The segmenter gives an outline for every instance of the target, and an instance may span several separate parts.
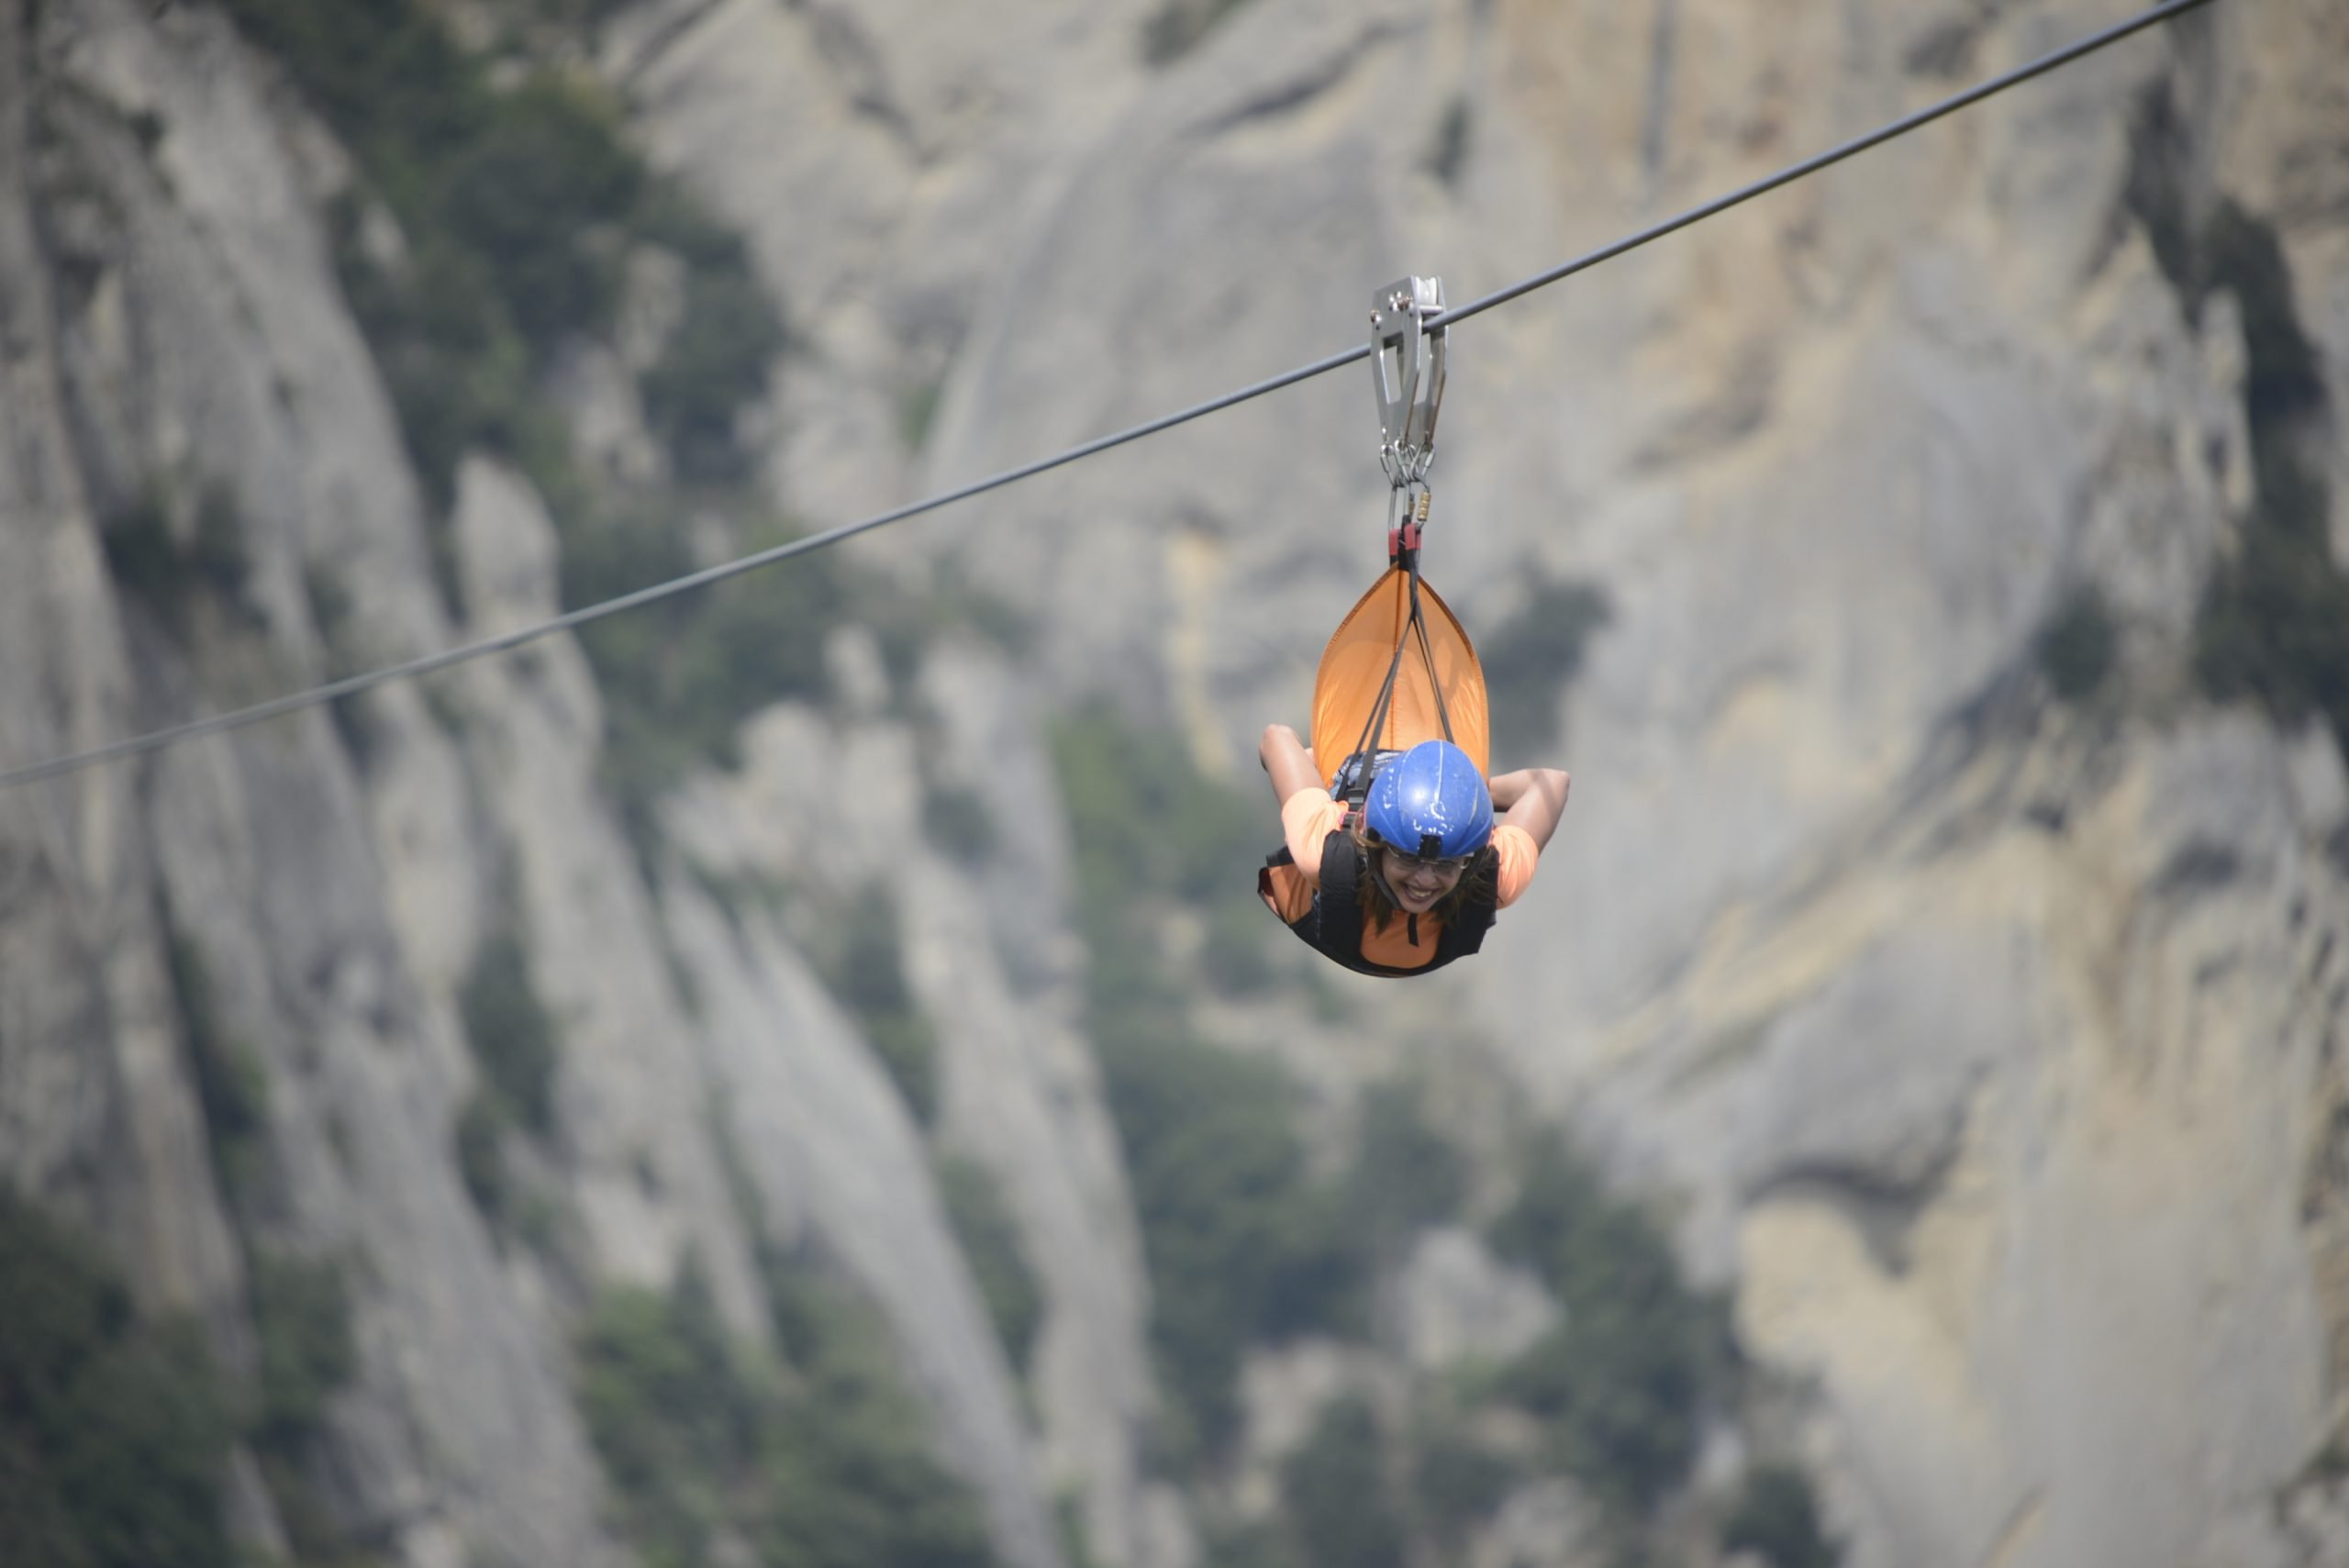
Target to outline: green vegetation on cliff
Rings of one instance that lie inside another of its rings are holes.
[[[342,286],[391,394],[410,455],[431,502],[435,571],[451,610],[464,610],[448,517],[461,460],[473,451],[504,458],[531,476],[562,536],[561,599],[573,609],[787,539],[796,530],[756,495],[738,419],[766,393],[768,371],[788,336],[740,237],[714,219],[678,182],[652,171],[627,141],[622,104],[575,68],[548,66],[518,46],[594,22],[605,0],[550,0],[485,56],[458,43],[439,7],[416,0],[223,0],[245,37],[275,59],[354,157],[359,177],[332,217]],[[656,797],[693,765],[731,765],[735,730],[744,717],[773,702],[824,694],[826,633],[850,618],[873,627],[900,680],[930,635],[945,624],[999,629],[1003,617],[948,595],[908,596],[825,554],[592,623],[578,633],[605,701],[607,786],[650,862]],[[626,475],[581,460],[552,396],[584,346],[618,344],[621,309],[659,329],[635,378],[646,428],[665,458],[665,473]],[[151,559],[182,569],[142,513],[121,534],[128,571]],[[965,812],[947,824],[975,843],[985,828]]]
[[[1408,1475],[1422,1528],[1442,1560],[1456,1560],[1471,1531],[1493,1515],[1526,1467],[1480,1442],[1443,1413],[1422,1417]]]
[[[949,1154],[937,1162],[938,1185],[955,1237],[976,1281],[993,1325],[1013,1367],[1024,1376],[1028,1370],[1045,1307],[1041,1287],[1023,1249],[1016,1221],[996,1179],[985,1166],[966,1156]]]
[[[2112,669],[2118,654],[2119,629],[2103,592],[2091,581],[2073,590],[2056,606],[2034,639],[2033,651],[2039,669],[2058,698],[2070,703],[2085,702],[2101,689]]]
[[[1186,907],[1205,920],[1206,942],[1200,956],[1205,979],[1222,990],[1251,991],[1270,978],[1264,954],[1267,918],[1254,895],[1254,873],[1275,831],[1268,803],[1203,775],[1177,737],[1135,724],[1098,703],[1065,718],[1054,729],[1054,758],[1077,855],[1078,898],[1084,927],[1094,940],[1092,994],[1107,1009],[1103,1018],[1145,1013],[1144,999],[1168,987],[1164,959],[1151,915]]]
[[[283,1212],[283,1200],[271,1187],[269,1081],[254,1042],[232,1031],[199,945],[166,917],[164,955],[216,1179],[242,1257],[255,1362],[250,1384],[238,1390],[215,1389],[201,1341],[170,1328],[185,1375],[204,1382],[222,1424],[221,1444],[247,1444],[289,1542],[301,1561],[354,1564],[347,1527],[330,1503],[323,1475],[328,1404],[359,1371],[349,1277],[341,1260],[300,1253],[268,1239],[267,1225]],[[97,1278],[94,1253],[63,1265],[61,1278]],[[72,1253],[84,1244],[54,1237],[27,1243],[28,1257],[61,1245]],[[19,1251],[6,1236],[0,1236],[0,1262]],[[0,1319],[9,1315],[7,1288],[0,1285]],[[107,1321],[113,1307],[101,1305],[93,1321]],[[7,1525],[0,1518],[0,1548],[6,1546]],[[17,1561],[0,1550],[0,1562]],[[138,1561],[176,1561],[161,1555]]]
[[[784,1361],[729,1334],[704,1282],[689,1268],[673,1292],[610,1289],[598,1297],[578,1338],[578,1400],[616,1494],[620,1531],[651,1568],[745,1563],[769,1568],[985,1568],[993,1561],[973,1496],[930,1456],[918,1411],[898,1383],[886,1343],[871,1318],[828,1283],[789,1266],[768,1270]]]
[[[560,1229],[563,1204],[521,1154],[518,1140],[551,1140],[556,1129],[556,1090],[562,1043],[558,1022],[539,994],[531,974],[530,953],[518,891],[503,878],[485,913],[488,924],[455,996],[466,1040],[481,1074],[474,1092],[460,1110],[452,1132],[452,1152],[473,1205],[500,1242],[518,1238],[548,1254]]]
[[[200,1336],[185,1319],[140,1322],[118,1272],[83,1240],[16,1195],[0,1192],[0,1562],[61,1568],[228,1568],[235,1560],[226,1530],[222,1495],[235,1425],[229,1402]]]
[[[195,600],[205,595],[235,613],[250,615],[245,595],[251,567],[244,543],[244,524],[233,495],[217,481],[190,487],[152,479],[143,491],[107,518],[99,537],[110,576],[123,589],[147,605],[176,636],[185,637]]]
[[[2197,668],[2208,691],[2221,697],[2249,695],[2286,722],[2319,716],[2349,751],[2349,577],[2332,559],[2330,539],[2331,495],[2324,457],[2332,417],[2316,347],[2299,323],[2288,266],[2274,229],[2231,202],[2222,204],[2208,223],[2199,252],[2203,287],[2230,292],[2237,302],[2249,361],[2243,396],[2252,448],[2254,499],[2235,551],[2221,561],[2210,580],[2200,625]]]
[[[290,1544],[302,1562],[351,1563],[351,1530],[332,1503],[324,1445],[328,1403],[357,1374],[358,1354],[351,1323],[351,1287],[340,1262],[249,1244],[249,1287],[259,1357],[257,1386],[249,1396],[244,1436],[251,1447]]]
[[[1642,1514],[1685,1476],[1697,1450],[1698,1401],[1729,1361],[1727,1329],[1719,1308],[1687,1286],[1663,1231],[1635,1207],[1608,1193],[1595,1172],[1552,1138],[1531,1145],[1516,1201],[1492,1227],[1491,1240],[1501,1254],[1540,1274],[1562,1310],[1560,1323],[1502,1372],[1498,1393],[1547,1423],[1552,1459],[1603,1502],[1631,1517]]]
[[[267,1079],[259,1056],[250,1042],[228,1033],[221,1021],[207,968],[196,945],[176,930],[166,932],[166,962],[184,1033],[216,1179],[232,1206],[250,1192],[265,1158],[268,1131]]]
[[[511,911],[512,900],[501,900],[506,917],[485,936],[459,989],[458,1001],[468,1041],[483,1071],[488,1102],[506,1118],[539,1136],[552,1129],[559,1044],[557,1029],[529,975],[528,951]]]
[[[660,358],[640,379],[648,417],[680,475],[699,481],[733,479],[744,462],[732,436],[733,411],[763,392],[765,364],[785,340],[780,318],[758,287],[740,240],[709,220],[674,183],[652,174],[622,138],[618,105],[583,79],[538,69],[501,90],[487,64],[451,38],[434,8],[408,0],[354,0],[326,6],[302,0],[225,0],[240,30],[278,59],[360,163],[366,196],[381,201],[399,226],[396,242],[371,234],[364,198],[345,209],[340,237],[346,291],[383,366],[419,470],[443,506],[462,452],[475,447],[536,463],[561,462],[561,441],[537,386],[569,339],[609,335],[633,255],[655,250],[682,263],[681,311]]]
[[[927,1128],[935,1118],[938,1095],[935,1035],[905,979],[902,939],[896,907],[885,889],[873,885],[841,900],[830,918],[807,934],[809,952],[833,997],[855,1017],[866,1040],[887,1071],[916,1121]]]
[[[743,244],[628,146],[618,102],[580,76],[527,65],[512,84],[451,38],[436,9],[414,0],[360,0],[326,7],[300,0],[226,0],[246,37],[276,58],[354,156],[362,177],[335,217],[344,292],[388,385],[410,453],[438,513],[452,504],[458,463],[472,450],[503,457],[528,471],[549,503],[563,541],[562,595],[572,608],[705,565],[687,543],[689,516],[760,512],[735,486],[748,471],[734,435],[736,414],[764,393],[767,364],[785,344],[781,318],[759,285]],[[611,786],[640,844],[650,833],[650,800],[692,762],[726,756],[735,721],[759,705],[817,689],[826,607],[838,606],[841,580],[829,563],[810,562],[594,624],[580,638],[606,697]],[[584,469],[545,389],[573,345],[610,339],[631,276],[665,260],[671,322],[638,387],[649,428],[665,450],[674,484],[630,484]],[[463,608],[446,521],[434,518],[436,566],[450,606]]]
[[[2193,668],[2205,692],[2222,700],[2250,698],[2287,724],[2320,717],[2349,752],[2349,576],[2332,557],[2331,497],[2326,459],[2333,417],[2319,349],[2302,323],[2288,261],[2274,225],[2226,194],[2200,190],[2195,134],[2165,80],[2148,87],[2134,121],[2125,197],[2188,323],[2199,325],[2215,299],[2232,300],[2245,353],[2243,407],[2251,450],[2252,503],[2237,535],[2214,563],[2200,609]]]
[[[1086,1021],[1126,1157],[1152,1285],[1152,1338],[1171,1406],[1165,1456],[1177,1465],[1197,1462],[1219,1451],[1236,1429],[1240,1362],[1249,1342],[1357,1320],[1360,1272],[1334,1192],[1314,1179],[1294,1118],[1294,1088],[1275,1065],[1201,1040],[1188,1025],[1184,983],[1163,950],[1160,917],[1168,906],[1225,904],[1252,913],[1252,868],[1264,815],[1200,774],[1175,740],[1142,731],[1099,706],[1061,723],[1054,735],[1056,764],[1076,844],[1080,922],[1089,940]],[[1230,956],[1201,955],[1210,967],[1262,950],[1235,945]],[[1262,926],[1239,929],[1239,942],[1261,942]]]
[[[824,688],[823,642],[831,609],[851,599],[851,586],[833,555],[818,554],[752,578],[740,578],[588,625],[578,633],[605,699],[607,784],[640,840],[649,829],[651,803],[677,777],[700,762],[735,762],[735,730],[744,716],[773,701],[819,696]],[[666,503],[641,497],[564,507],[562,599],[569,606],[595,603],[701,566]],[[784,541],[781,528],[769,525],[752,529],[741,542],[751,549]]]
[[[1279,1479],[1284,1509],[1291,1524],[1295,1553],[1306,1568],[1405,1568],[1410,1560],[1405,1518],[1396,1505],[1396,1488],[1390,1484],[1386,1449],[1375,1411],[1361,1396],[1344,1396],[1324,1406],[1308,1438],[1282,1463]]]
[[[1750,1471],[1720,1533],[1724,1551],[1754,1552],[1771,1568],[1836,1568],[1842,1551],[1825,1536],[1809,1480],[1800,1470],[1782,1463],[1764,1463]]]
[[[1178,1021],[1151,1042],[1136,1029],[1096,1026],[1096,1039],[1139,1213],[1152,1285],[1152,1333],[1163,1385],[1183,1418],[1169,1434],[1170,1458],[1198,1460],[1219,1450],[1237,1429],[1240,1362],[1248,1344],[1323,1327],[1353,1326],[1360,1282],[1336,1205],[1312,1176],[1294,1119],[1292,1086],[1275,1067],[1181,1034]]]

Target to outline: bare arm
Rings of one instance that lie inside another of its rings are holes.
[[[1260,763],[1267,773],[1278,800],[1283,804],[1302,790],[1323,788],[1321,774],[1312,751],[1303,745],[1294,729],[1283,724],[1267,725],[1260,743]]]
[[[1534,840],[1537,849],[1545,847],[1556,829],[1567,801],[1571,782],[1568,773],[1554,769],[1526,769],[1495,776],[1489,784],[1492,799],[1503,823],[1523,829]]]

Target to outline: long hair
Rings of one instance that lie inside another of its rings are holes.
[[[1387,845],[1371,841],[1365,828],[1358,823],[1353,830],[1353,842],[1363,870],[1356,879],[1356,899],[1372,929],[1382,931],[1401,908],[1387,897],[1375,867],[1375,855]],[[1489,840],[1473,854],[1460,879],[1450,892],[1425,912],[1429,917],[1449,926],[1467,902],[1481,890],[1497,891],[1497,852]]]

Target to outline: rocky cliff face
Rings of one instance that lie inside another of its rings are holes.
[[[613,1560],[596,1468],[572,1400],[557,1284],[527,1251],[499,1247],[459,1176],[460,1115],[480,1081],[459,1020],[459,992],[495,929],[521,930],[527,984],[562,1028],[547,1155],[584,1275],[666,1286],[690,1255],[736,1331],[763,1332],[754,1252],[818,1232],[893,1315],[956,1462],[978,1483],[1008,1557],[1054,1561],[1007,1374],[895,1092],[792,951],[712,922],[707,899],[645,876],[596,784],[598,695],[575,649],[561,643],[430,689],[386,690],[360,706],[10,799],[9,1101],[11,1175],[102,1220],[155,1304],[197,1308],[236,1345],[248,1287],[238,1244],[353,1262],[357,1379],[329,1411],[340,1508],[361,1533],[411,1562]],[[300,143],[316,135],[217,12],[102,6],[8,13],[12,368],[9,551],[12,728],[26,754],[509,626],[554,608],[554,537],[540,500],[512,473],[476,460],[461,471],[450,526],[467,618],[452,623],[435,587],[424,503],[369,354],[340,300]],[[173,981],[207,995],[204,1030],[243,1053],[264,1090],[265,1174],[247,1214],[206,1158],[188,1000]],[[144,599],[108,589],[100,531],[145,504],[172,557],[218,556],[218,581],[168,583]],[[252,1533],[283,1541],[257,1496]]]
[[[2349,992],[2349,731],[2206,695],[2211,587],[2289,512],[2349,552],[2336,408],[2349,380],[2349,131],[2337,7],[2221,1],[2198,17],[1455,331],[1428,569],[1481,637],[1563,584],[1596,584],[1609,609],[1580,659],[1523,678],[1554,743],[1499,735],[1504,762],[1563,761],[1577,788],[1539,884],[1475,966],[1408,992],[1339,983],[1340,1027],[1288,1001],[1202,1005],[1203,1029],[1286,1062],[1330,1118],[1397,1062],[1461,1079],[1454,1125],[1497,1135],[1497,1097],[1575,1130],[1626,1186],[1671,1199],[1684,1263],[1722,1292],[1853,1563],[2321,1563],[2344,1539],[2331,1452],[2349,1325],[2339,1048]],[[309,1478],[354,1540],[409,1564],[627,1561],[571,1365],[584,1296],[697,1277],[733,1334],[772,1342],[774,1256],[819,1253],[874,1305],[1005,1560],[1062,1562],[1061,1499],[1098,1562],[1186,1568],[1208,1513],[1251,1504],[1325,1398],[1528,1344],[1555,1310],[1461,1230],[1434,1231],[1394,1276],[1396,1329],[1370,1351],[1312,1345],[1251,1364],[1240,1474],[1186,1493],[1152,1455],[1151,1279],[1085,1021],[1085,947],[1046,728],[1069,701],[1103,690],[1239,780],[1257,726],[1300,714],[1320,639],[1378,564],[1381,491],[1357,370],[852,547],[907,585],[977,584],[1026,614],[1025,651],[951,631],[894,663],[858,625],[829,638],[823,697],[768,706],[635,832],[604,785],[605,699],[570,640],[315,714],[0,795],[0,1158],[10,1179],[103,1234],[150,1307],[194,1309],[230,1364],[254,1365],[284,1259],[344,1269],[356,1369],[322,1413]],[[1798,20],[1481,0],[974,10],[658,0],[611,16],[593,56],[645,148],[740,230],[792,329],[755,425],[767,489],[802,518],[831,523],[1173,407],[1353,341],[1370,287],[1419,271],[1466,298],[2099,25],[2095,7],[1867,6]],[[210,6],[0,0],[1,736],[22,762],[541,617],[557,606],[561,528],[516,464],[473,453],[442,507],[411,466],[391,396],[338,281],[328,217],[351,161],[282,72]],[[539,1199],[550,1236],[521,1245],[462,1152],[497,1069],[467,1028],[471,989],[508,970],[561,1036],[540,1120],[488,1133],[491,1168]],[[936,1107],[925,1127],[821,971],[827,920],[877,895],[936,1049]],[[991,1173],[1038,1278],[1042,1322],[1024,1376],[1000,1345],[940,1197],[939,1151]],[[1496,1516],[1475,1559],[1576,1562],[1575,1497],[1529,1486]],[[578,354],[563,394],[588,446],[657,465],[636,409]],[[240,1451],[233,1495],[247,1538],[301,1545],[266,1452]],[[980,864],[914,828],[941,785],[996,825]],[[259,1084],[248,1153],[227,1157],[225,1082]],[[1731,1470],[1753,1431],[1720,1422],[1703,1466]],[[510,18],[486,4],[447,12],[476,41]]]

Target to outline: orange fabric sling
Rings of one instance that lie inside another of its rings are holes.
[[[1318,667],[1309,738],[1326,786],[1334,783],[1339,769],[1364,735],[1391,668],[1397,674],[1386,716],[1364,748],[1372,751],[1403,751],[1422,740],[1443,738],[1448,717],[1452,740],[1488,776],[1489,728],[1485,681],[1472,642],[1448,606],[1423,579],[1418,584],[1425,644],[1413,633],[1397,665],[1397,644],[1409,633],[1412,576],[1400,563],[1386,571],[1355,604],[1330,639]]]

